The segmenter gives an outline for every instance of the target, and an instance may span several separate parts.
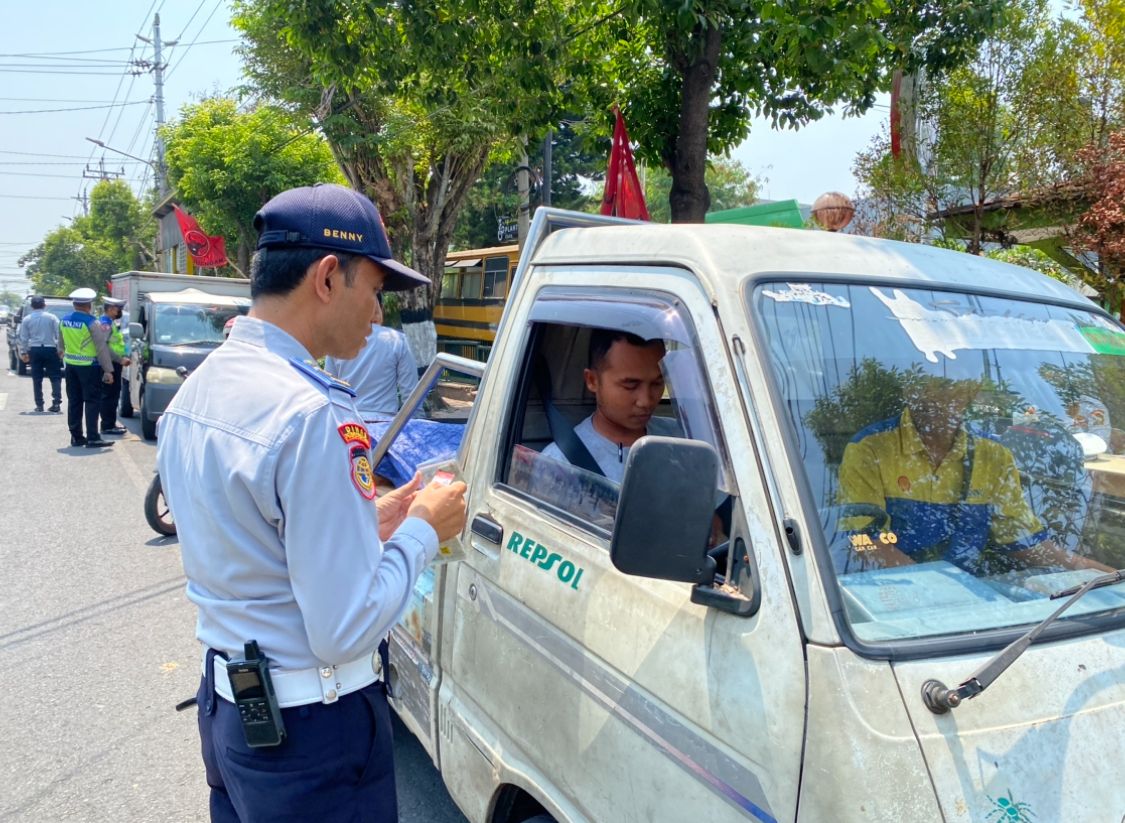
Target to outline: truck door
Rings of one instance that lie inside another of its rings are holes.
[[[442,684],[442,763],[452,792],[466,810],[476,807],[469,779],[459,780],[451,770],[486,760],[499,781],[523,786],[561,820],[794,820],[804,724],[805,678],[801,644],[760,479],[721,334],[710,302],[691,275],[678,269],[561,267],[537,270],[525,281],[538,286],[517,296],[490,368],[488,392],[481,401],[491,414],[472,434],[473,483],[469,498],[470,552],[457,574],[445,633],[447,677]],[[650,329],[663,326],[665,374],[674,385],[647,426],[653,433],[678,426],[681,434],[713,442],[723,459],[723,493],[717,496],[717,539],[731,538],[744,547],[761,592],[760,605],[750,617],[741,617],[693,604],[688,585],[626,576],[613,569],[608,552],[618,484],[541,453],[559,439],[560,415],[574,428],[593,413],[597,402],[583,382],[593,328]]]

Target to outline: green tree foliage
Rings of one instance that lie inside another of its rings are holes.
[[[10,291],[6,291],[0,292],[0,305],[6,306],[11,309],[15,310],[22,304],[23,300],[20,296]]]
[[[309,124],[277,106],[261,106],[243,113],[232,98],[215,97],[182,107],[178,118],[164,129],[169,179],[183,208],[194,215],[207,233],[224,235],[228,247],[237,249],[237,269],[247,273],[250,255],[256,241],[252,218],[265,202],[286,189],[321,182],[343,182],[328,146],[321,137],[310,133]]]
[[[903,396],[903,384],[908,377],[893,367],[887,367],[874,358],[864,358],[858,365],[851,368],[847,377],[828,394],[817,399],[812,410],[804,414],[803,421],[822,447],[827,465],[838,466],[842,460],[845,447],[852,437],[867,426],[899,415],[905,407]]]
[[[990,202],[1020,191],[1035,172],[1036,107],[1027,77],[1038,73],[1039,45],[1049,27],[1045,0],[1024,0],[1009,6],[1004,24],[982,43],[970,63],[923,84],[915,102],[920,120],[930,125],[937,136],[918,147],[918,153],[904,151],[898,159],[891,156],[889,135],[877,136],[870,149],[858,157],[854,168],[861,183],[861,195],[870,200],[868,232],[915,241],[939,227],[935,214],[968,204],[974,211],[967,218],[967,251],[978,255],[986,241],[986,211]]]
[[[457,96],[449,90],[463,87],[466,78],[450,71],[428,72],[413,64],[411,44],[393,22],[402,11],[323,1],[294,6],[274,0],[242,0],[236,4],[235,25],[244,33],[247,72],[256,89],[318,123],[349,185],[371,198],[380,209],[394,253],[431,278],[433,287],[402,294],[399,303],[404,327],[419,362],[428,362],[434,354],[432,306],[440,287],[444,259],[461,209],[490,156],[505,137],[498,97],[489,94]]]
[[[710,194],[709,212],[718,211],[749,206],[757,202],[761,181],[751,175],[739,161],[717,157],[710,159],[705,172],[705,182]],[[645,192],[651,220],[660,223],[672,222],[670,195],[673,184],[672,176],[662,166],[645,170]]]
[[[633,24],[628,38],[618,43],[613,55],[632,135],[650,165],[661,165],[672,174],[671,209],[674,222],[701,222],[709,206],[705,170],[707,154],[723,154],[747,137],[751,116],[759,112],[772,118],[775,126],[800,127],[841,105],[849,113],[861,113],[873,106],[876,92],[887,87],[893,69],[925,67],[934,73],[961,64],[993,24],[1001,3],[990,0],[886,3],[881,0],[853,0],[792,4],[738,0],[635,0],[631,7]]]
[[[760,178],[753,177],[740,162],[720,157],[714,157],[709,160],[705,176],[705,181],[711,196],[708,212],[719,211],[753,205],[758,201],[758,192],[763,182]],[[662,167],[638,169],[643,181],[646,203],[651,221],[657,223],[671,223],[672,219],[669,194],[673,184],[671,175]],[[600,184],[592,188],[587,210],[597,213],[600,209],[605,184]]]
[[[105,245],[88,238],[79,226],[60,226],[46,236],[41,244],[20,259],[20,265],[25,267],[36,293],[51,295],[66,295],[75,289],[85,287],[92,288],[100,294],[106,293],[106,282],[120,270],[114,255]]]
[[[49,233],[39,245],[20,258],[19,265],[25,267],[37,293],[64,295],[77,288],[88,287],[105,294],[107,281],[118,272],[151,268],[155,260],[156,223],[151,216],[149,204],[139,201],[125,182],[102,180],[90,191],[89,214],[75,218],[70,226],[61,226]]]
[[[283,32],[289,43],[313,58],[315,70],[327,84],[360,78],[417,90],[430,105],[453,105],[462,98],[486,99],[508,136],[541,135],[546,126],[557,124],[567,111],[607,112],[596,118],[606,130],[612,123],[605,104],[622,101],[634,135],[650,165],[665,167],[673,177],[671,210],[675,221],[702,220],[708,204],[704,175],[708,154],[722,154],[745,138],[753,113],[771,115],[776,124],[798,126],[818,118],[837,103],[856,113],[869,109],[893,68],[924,66],[936,71],[961,63],[991,25],[1002,0],[938,0],[889,4],[882,0],[817,0],[795,5],[762,0],[626,0],[615,5],[595,0],[548,0],[534,4],[472,0],[442,0],[438,3],[389,5],[371,2],[261,0],[285,24]]]
[[[507,143],[495,150],[488,166],[470,191],[452,239],[452,246],[458,249],[480,248],[498,245],[497,234],[499,217],[517,217],[520,199],[516,186],[516,170],[520,160],[513,143]],[[552,164],[551,201],[553,207],[580,211],[599,206],[595,192],[588,191],[590,183],[604,179],[605,167],[608,146],[588,133],[580,133],[572,125],[564,124],[554,135],[552,142]],[[529,146],[529,166],[536,181],[529,198],[532,211],[543,202],[543,158],[544,142]]]
[[[865,205],[856,221],[863,233],[924,243],[951,230],[966,239],[965,249],[978,254],[987,242],[1011,243],[1020,220],[1039,220],[1031,226],[1064,226],[1067,243],[1078,249],[1096,251],[1090,244],[1093,203],[1119,204],[1121,196],[1115,188],[1113,133],[1125,127],[1125,0],[1079,0],[1077,17],[1051,18],[1046,4],[1037,0],[1023,0],[1009,8],[1004,25],[988,38],[968,65],[925,82],[916,102],[919,118],[935,132],[930,140],[919,139],[918,152],[905,152],[897,160],[891,156],[889,136],[884,132],[856,159],[854,170]],[[1116,305],[1121,300],[1109,294],[1117,276],[1105,266],[1113,260],[1103,252],[1097,263],[1086,269],[1076,258],[1073,270]],[[942,215],[962,211],[953,224]]]

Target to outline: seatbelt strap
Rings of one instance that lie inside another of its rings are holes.
[[[539,357],[535,371],[535,383],[541,398],[551,434],[556,444],[571,464],[605,478],[604,473],[586,446],[576,433],[569,421],[555,406],[552,401],[551,381],[550,374],[545,358]]]

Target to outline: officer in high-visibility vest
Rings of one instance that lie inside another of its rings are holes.
[[[103,396],[101,406],[101,435],[123,435],[127,430],[118,425],[117,412],[122,386],[122,378],[123,368],[130,365],[126,343],[118,324],[122,315],[125,300],[117,298],[108,297],[103,300],[104,312],[99,321],[107,338],[107,343],[113,365],[113,383],[103,386]]]
[[[81,288],[70,294],[74,310],[60,319],[60,353],[65,365],[65,380],[68,403],[68,424],[71,434],[71,445],[97,448],[112,445],[112,441],[103,440],[97,431],[103,385],[113,384],[114,378],[113,364],[102,326],[92,314],[92,305],[97,293],[91,288]],[[86,432],[83,436],[83,416],[85,417]]]

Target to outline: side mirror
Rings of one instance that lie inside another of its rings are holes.
[[[707,553],[714,515],[719,459],[714,449],[706,442],[648,435],[637,441],[631,449],[626,465],[610,548],[612,564],[622,573],[644,577],[710,585],[716,572],[716,563]]]
[[[141,323],[131,322],[128,327],[129,331],[129,335],[131,339],[143,339],[145,334],[144,328]]]

